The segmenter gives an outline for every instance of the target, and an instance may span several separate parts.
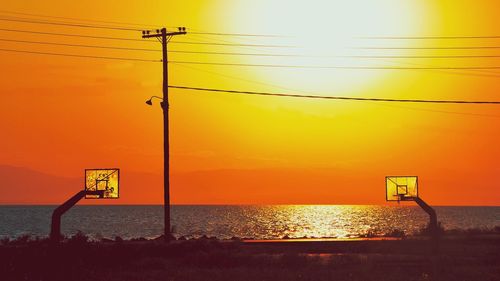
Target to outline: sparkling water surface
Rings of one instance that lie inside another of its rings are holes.
[[[313,205],[219,206],[179,205],[172,207],[172,224],[175,236],[198,237],[205,235],[225,239],[233,237],[261,239],[275,239],[287,236],[291,238],[322,238],[326,237],[341,238],[358,237],[369,232],[379,234],[386,233],[394,229],[402,230],[409,234],[417,232],[427,224],[428,216],[418,206],[371,206],[349,205]],[[158,237],[163,231],[163,207],[154,205],[148,206],[75,206],[62,217],[62,233],[70,236],[79,230],[94,238],[119,236],[126,239],[139,237],[150,238]],[[44,237],[49,235],[51,214],[56,206],[0,206],[0,237],[14,237],[25,234]],[[435,207],[439,220],[446,229],[491,228],[500,225],[500,207]]]

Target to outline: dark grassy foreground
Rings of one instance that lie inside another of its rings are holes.
[[[121,280],[253,280],[427,280],[500,280],[500,237],[496,235],[458,236],[441,239],[440,255],[435,256],[429,255],[429,242],[423,239],[351,241],[255,243],[245,243],[237,241],[221,241],[206,239],[182,241],[175,241],[169,244],[158,241],[124,241],[120,239],[104,242],[88,242],[85,236],[80,235],[67,240],[57,246],[50,245],[45,239],[32,241],[22,238],[12,241],[4,241],[4,245],[0,247],[0,280],[6,281],[15,280]]]

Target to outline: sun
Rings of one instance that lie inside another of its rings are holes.
[[[238,19],[232,22],[236,30],[252,33],[276,34],[280,37],[258,37],[252,39],[255,44],[271,45],[275,47],[263,47],[247,48],[247,52],[264,54],[268,56],[250,56],[241,59],[242,63],[256,65],[270,65],[266,67],[249,67],[254,77],[272,87],[301,91],[350,94],[359,92],[372,86],[391,72],[386,70],[361,70],[355,68],[368,66],[372,67],[393,65],[398,62],[366,57],[381,54],[375,50],[358,49],[358,47],[370,46],[381,44],[376,40],[362,37],[379,36],[410,35],[419,34],[422,4],[412,1],[383,0],[325,1],[317,1],[254,0],[238,2],[227,8],[238,14]],[[399,42],[399,46],[412,42]]]

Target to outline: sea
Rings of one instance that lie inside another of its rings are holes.
[[[310,238],[355,238],[368,234],[382,235],[395,230],[402,230],[408,235],[417,233],[426,226],[429,219],[426,213],[417,206],[336,205],[184,205],[176,205],[171,207],[172,219],[171,223],[173,233],[176,237],[197,238],[205,235],[222,239],[240,238],[253,239]],[[74,207],[62,217],[62,233],[68,237],[80,231],[94,239],[111,238],[120,237],[124,239],[139,238],[155,239],[163,233],[163,207],[159,205],[93,206],[83,205]],[[14,238],[25,234],[41,237],[47,237],[50,231],[51,215],[56,206],[13,206],[5,205],[0,207],[0,237]],[[492,229],[500,226],[500,207],[438,206],[435,209],[442,226],[447,230]]]

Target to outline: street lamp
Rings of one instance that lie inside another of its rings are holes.
[[[159,99],[163,100],[163,98],[158,96],[151,96],[150,99],[147,100],[146,103],[147,104],[151,106],[152,104],[152,99],[156,98]]]

